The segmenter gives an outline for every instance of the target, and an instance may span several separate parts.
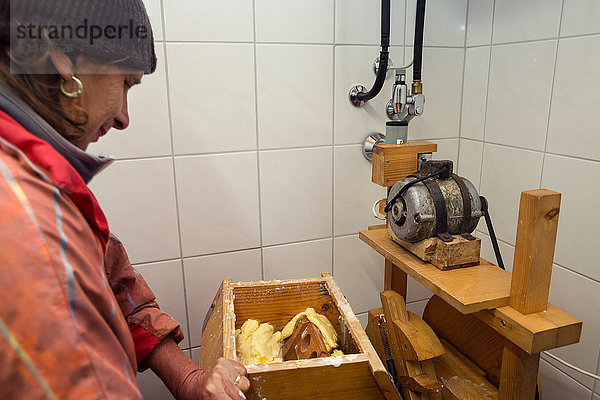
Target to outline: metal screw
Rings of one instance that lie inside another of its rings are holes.
[[[391,162],[388,160],[386,160],[386,164],[389,164]]]
[[[329,306],[326,302],[326,304],[323,304],[321,308],[323,312],[324,311],[325,312],[329,310]]]
[[[386,183],[389,183],[389,179],[388,180],[387,178]]]
[[[500,320],[500,323],[502,327],[505,327],[506,326],[506,322],[504,320]]]

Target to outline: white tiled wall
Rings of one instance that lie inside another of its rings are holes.
[[[158,71],[131,93],[131,129],[110,134],[91,150],[116,156],[119,161],[91,183],[116,234],[126,243],[133,261],[156,290],[160,304],[181,319],[189,341],[182,344],[198,360],[203,316],[222,279],[247,280],[316,276],[322,271],[331,271],[363,323],[368,309],[378,306],[383,280],[383,259],[357,238],[358,231],[378,222],[371,217],[371,205],[386,192],[370,182],[370,164],[362,157],[360,144],[370,132],[385,130],[384,106],[391,94],[392,76],[388,76],[382,94],[357,110],[347,100],[348,90],[357,83],[370,87],[374,79],[372,64],[379,52],[379,0],[200,0],[146,0],[157,37]],[[591,371],[597,367],[599,316],[590,305],[599,305],[599,274],[591,256],[599,221],[593,212],[600,204],[597,184],[600,157],[595,114],[600,92],[599,7],[596,0],[469,0],[428,0],[424,58],[425,115],[412,123],[409,138],[433,140],[440,146],[436,158],[449,158],[489,198],[507,267],[512,265],[519,191],[544,186],[564,193],[551,301],[586,321],[582,343],[555,353]],[[392,0],[392,61],[397,65],[411,61],[415,0]],[[592,382],[546,360],[542,366],[544,385],[592,396]],[[170,398],[149,371],[137,376],[146,399]],[[414,281],[409,281],[410,310],[421,312],[430,293]],[[543,399],[561,399],[559,390],[547,389]],[[490,245],[484,244],[484,254],[491,255]]]
[[[596,232],[600,222],[596,209],[600,204],[599,178],[600,166],[600,135],[596,115],[600,100],[600,28],[600,2],[572,0],[470,0],[469,5],[460,140],[459,171],[479,186],[482,194],[488,198],[495,229],[500,241],[500,248],[508,269],[512,268],[520,190],[544,188],[562,192],[562,199],[550,301],[584,321],[582,338],[579,344],[555,350],[552,354],[595,374],[599,363],[600,338],[600,274],[593,256],[598,236]],[[540,370],[544,400],[591,399],[594,388],[600,394],[600,385],[544,355]],[[484,256],[494,259],[486,229],[480,224]]]

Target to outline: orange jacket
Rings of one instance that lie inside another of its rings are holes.
[[[138,365],[162,339],[170,335],[178,342],[184,338],[179,324],[158,308],[154,295],[140,275],[132,268],[122,244],[109,232],[105,217],[95,198],[75,169],[49,144],[26,130],[8,115],[0,110],[0,399],[141,399],[134,375]]]

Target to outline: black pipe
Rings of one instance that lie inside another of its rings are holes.
[[[425,6],[426,0],[417,0],[416,14],[415,27],[414,42],[413,73],[413,81],[421,81],[422,71],[422,61],[423,39],[424,32],[425,10]]]
[[[387,72],[389,60],[390,28],[390,14],[391,0],[382,0],[381,5],[381,50],[379,59],[380,61],[377,76],[372,88],[366,92],[361,92],[357,94],[357,99],[360,101],[367,101],[372,99],[379,94],[384,84]]]

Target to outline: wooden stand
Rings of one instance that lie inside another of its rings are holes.
[[[417,257],[390,239],[386,229],[371,229],[360,233],[360,238],[386,258],[384,287],[406,296],[406,275],[411,276],[434,293],[425,310],[423,317],[440,339],[446,354],[433,359],[435,372],[447,388],[442,391],[444,400],[467,399],[534,400],[540,352],[579,342],[583,322],[548,303],[548,297],[561,194],[545,190],[522,192],[513,273],[505,271],[481,258],[479,265],[470,268],[442,271]],[[382,309],[369,312],[369,325],[367,331],[381,358],[385,357],[378,333],[373,327]],[[464,382],[480,382],[465,392],[459,392],[466,387]],[[396,363],[404,362],[401,357]]]

